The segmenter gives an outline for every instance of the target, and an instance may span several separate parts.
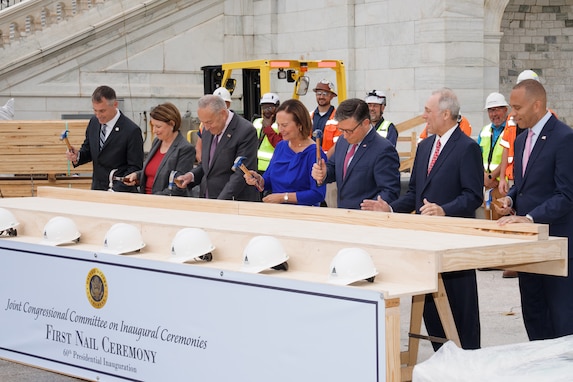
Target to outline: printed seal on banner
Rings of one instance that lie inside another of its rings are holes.
[[[103,307],[106,304],[108,296],[108,289],[107,282],[105,276],[102,271],[97,268],[92,268],[89,272],[86,279],[86,291],[87,297],[90,303],[94,308],[99,309]]]

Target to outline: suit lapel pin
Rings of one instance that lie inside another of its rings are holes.
[[[546,136],[545,135],[541,137],[542,140],[546,140]]]
[[[119,127],[115,127],[115,130],[116,132],[119,131]]]
[[[230,138],[231,138],[231,134],[227,134],[227,137]]]

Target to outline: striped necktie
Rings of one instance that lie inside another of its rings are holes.
[[[106,140],[106,136],[107,124],[103,124],[100,129],[100,137],[99,142],[100,152]]]

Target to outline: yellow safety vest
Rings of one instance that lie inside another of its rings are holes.
[[[489,153],[492,148],[492,129],[491,124],[484,126],[480,134],[480,145],[482,149],[482,157],[483,161],[484,171],[492,172],[501,164],[503,149],[503,147],[495,142],[494,143],[493,152]],[[503,133],[502,131],[498,139],[500,139]]]
[[[378,134],[383,137],[387,139],[387,135],[389,127],[389,126],[393,123],[387,120],[384,120],[377,130]]]
[[[257,131],[257,137],[261,138],[261,134],[265,135],[259,146],[257,155],[258,159],[258,171],[266,171],[271,159],[274,152],[274,148],[270,142],[267,136],[262,133],[263,124],[262,126],[263,118],[259,118],[252,122]],[[280,132],[279,131],[278,126],[275,121],[271,126],[276,133]]]

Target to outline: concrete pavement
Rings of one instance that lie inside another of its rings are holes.
[[[522,319],[518,287],[518,279],[502,279],[502,271],[477,271],[481,321],[482,347],[488,347],[498,345],[510,344],[528,341]],[[39,369],[3,360],[0,360],[0,381],[21,382],[77,382],[78,379]],[[407,335],[409,320],[410,300],[404,299],[401,303],[401,326],[402,335],[401,347],[405,351],[407,347]],[[419,362],[428,359],[433,353],[430,343],[426,341],[420,341]]]

